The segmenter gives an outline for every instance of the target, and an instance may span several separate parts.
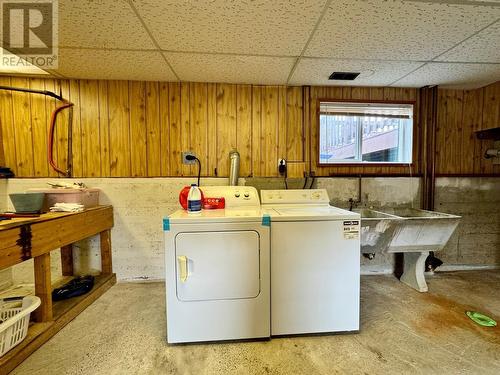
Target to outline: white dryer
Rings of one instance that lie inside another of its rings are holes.
[[[327,192],[323,188],[309,190],[261,190],[261,200],[263,209],[271,217],[271,335],[285,335],[359,330],[360,248],[360,218],[359,214],[330,206]]]
[[[182,209],[164,219],[166,273],[167,317],[167,343],[227,340],[270,337],[270,235],[269,218],[262,215],[258,193],[254,187],[220,186],[218,187],[200,187],[206,197],[225,197],[226,209],[204,210],[199,214],[189,214]]]

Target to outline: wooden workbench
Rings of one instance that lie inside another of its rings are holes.
[[[0,270],[20,263],[30,259],[34,259],[35,293],[41,300],[41,306],[35,310],[26,339],[3,356],[0,360],[0,374],[7,374],[113,285],[116,283],[116,275],[112,272],[111,241],[110,231],[113,226],[113,210],[111,206],[100,206],[77,213],[49,213],[41,215],[37,218],[23,218],[0,221]],[[70,277],[73,273],[72,243],[100,234],[101,262],[101,275],[96,277],[94,288],[85,295],[53,303],[51,296],[52,291],[50,265],[50,251],[61,248],[62,274]]]

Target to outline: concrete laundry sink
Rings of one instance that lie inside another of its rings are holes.
[[[436,251],[442,250],[458,225],[460,220],[460,216],[437,212],[411,208],[382,208],[381,212],[399,217],[403,219],[400,223],[400,227],[386,251],[390,252]]]
[[[394,233],[392,238],[387,247],[387,252],[394,253],[404,253],[404,272],[400,280],[415,289],[425,293],[428,289],[424,275],[425,261],[428,256],[430,251],[436,252],[442,250],[455,230],[459,223],[461,217],[454,215],[432,211],[410,208],[382,208],[378,209],[383,213],[399,217],[398,226]]]
[[[385,252],[393,238],[396,231],[399,227],[399,223],[402,219],[396,216],[371,209],[363,208],[353,210],[361,215],[361,236],[360,240],[361,246],[361,252],[371,259],[373,258],[376,253]]]

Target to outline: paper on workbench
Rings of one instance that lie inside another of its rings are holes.
[[[74,203],[57,203],[52,207],[50,207],[50,211],[53,212],[80,212],[84,210],[85,206],[80,204]]]

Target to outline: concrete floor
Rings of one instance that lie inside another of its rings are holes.
[[[272,341],[168,346],[165,340],[166,325],[165,318],[164,285],[160,283],[144,284],[119,284],[115,286],[18,367],[12,374],[303,374],[400,374],[404,373],[475,374],[500,374],[500,327],[488,328],[477,326],[465,316],[464,312],[470,309],[484,312],[500,322],[500,270],[439,273],[429,279],[429,293],[421,294],[405,286],[390,276],[362,276],[361,307],[361,330],[359,334],[279,338]]]

